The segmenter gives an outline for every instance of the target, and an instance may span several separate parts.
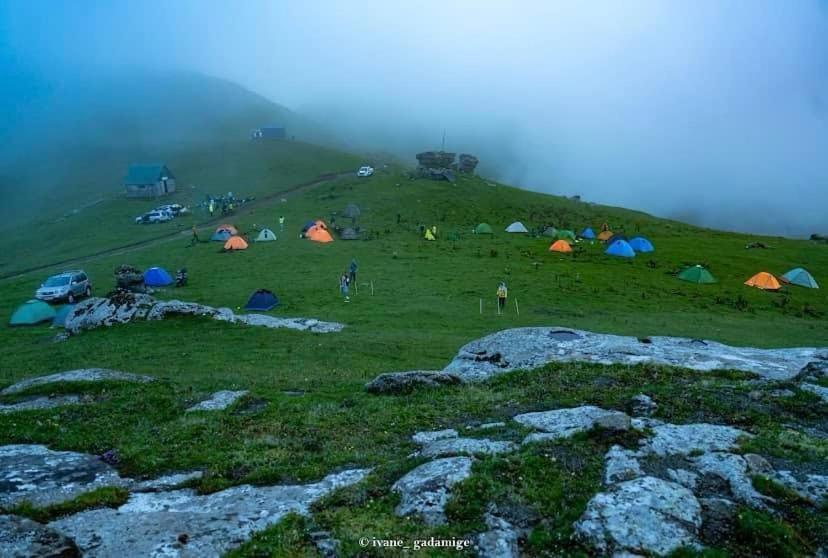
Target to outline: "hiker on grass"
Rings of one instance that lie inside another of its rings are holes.
[[[349,292],[348,275],[344,271],[340,277],[340,292],[344,298],[344,302],[349,302]]]
[[[349,266],[349,284],[356,284],[356,276],[358,268],[358,265],[354,257],[352,259]]]
[[[498,287],[497,291],[498,307],[498,313],[500,313],[504,310],[508,294],[508,291],[505,282],[501,282]]]
[[[199,239],[196,226],[194,224],[192,227],[192,232],[191,245],[194,245],[199,242]]]
[[[284,216],[280,216],[279,218],[280,230],[282,232],[284,232],[284,228],[285,218]]]

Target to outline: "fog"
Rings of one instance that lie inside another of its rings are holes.
[[[10,75],[42,75],[57,79],[79,72],[95,76],[134,68],[195,71],[226,78],[324,124],[345,145],[358,150],[391,152],[413,163],[416,151],[440,148],[444,130],[447,150],[478,154],[481,174],[530,189],[623,206],[719,228],[800,236],[828,230],[828,2],[817,0],[750,0],[530,2],[452,1],[396,2],[175,1],[6,1],[0,7],[0,83],[12,89]]]

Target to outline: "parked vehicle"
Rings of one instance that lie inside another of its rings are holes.
[[[169,221],[173,218],[173,214],[169,211],[153,210],[140,216],[135,219],[136,224],[147,224],[165,222]]]
[[[50,277],[36,290],[35,297],[40,300],[48,302],[56,302],[65,300],[70,303],[74,303],[78,298],[91,296],[92,290],[91,282],[85,272],[81,270],[70,270]]]
[[[366,177],[370,176],[374,174],[374,168],[369,166],[361,166],[357,173],[358,178],[359,177]]]
[[[165,211],[169,213],[174,217],[179,215],[181,213],[187,213],[187,208],[179,204],[166,204],[168,205],[163,205],[155,209],[155,211]]]

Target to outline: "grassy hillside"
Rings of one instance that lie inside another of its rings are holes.
[[[676,421],[702,420],[735,424],[756,434],[753,450],[776,451],[784,459],[818,462],[828,455],[827,442],[812,437],[780,446],[786,426],[807,408],[811,425],[828,417],[827,407],[805,392],[770,407],[745,403],[754,387],[742,374],[707,375],[647,365],[633,368],[570,364],[513,374],[475,387],[449,388],[401,397],[366,396],[362,384],[384,371],[442,368],[464,342],[500,329],[530,325],[558,325],[634,335],[678,335],[768,347],[828,344],[828,291],[793,288],[774,294],[742,286],[743,280],[760,270],[778,274],[801,265],[828,283],[828,245],[777,238],[759,238],[700,229],[638,213],[522,191],[474,178],[451,184],[409,179],[393,169],[368,179],[344,178],[308,191],[263,203],[234,223],[252,237],[254,224],[278,230],[277,215],[285,214],[288,228],[275,243],[252,244],[246,252],[222,253],[217,242],[190,246],[188,237],[83,264],[100,294],[113,287],[112,269],[120,264],[189,268],[189,287],[162,290],[158,296],[238,308],[256,288],[271,288],[282,300],[273,315],[314,317],[348,324],[342,334],[322,335],[244,327],[197,319],[132,324],[89,332],[57,344],[48,326],[0,330],[5,349],[0,385],[28,376],[87,366],[101,366],[158,376],[168,381],[141,387],[117,385],[58,388],[90,393],[96,405],[0,416],[0,442],[33,442],[98,453],[116,447],[124,474],[141,475],[195,468],[209,471],[198,487],[206,492],[235,484],[317,479],[334,469],[357,465],[377,467],[368,483],[330,499],[311,521],[295,520],[275,528],[240,550],[240,555],[309,553],[307,533],[318,526],[335,532],[347,556],[358,552],[358,537],[462,535],[480,529],[484,504],[492,497],[525,506],[541,519],[526,550],[532,556],[585,551],[569,538],[572,522],[600,483],[601,457],[612,440],[590,438],[524,450],[511,457],[483,459],[449,511],[452,525],[436,529],[394,517],[390,484],[413,466],[409,437],[413,432],[504,419],[518,412],[589,403],[618,409],[635,392],[653,393],[660,404],[659,418]],[[548,253],[549,240],[501,232],[514,219],[532,227],[546,223],[578,229],[603,223],[651,238],[657,252],[627,260],[607,257],[601,244],[580,243],[574,256]],[[317,244],[297,238],[302,222],[338,211],[351,201],[362,207],[361,227],[373,240]],[[93,223],[116,223],[128,216],[123,202],[88,209],[88,221],[66,219],[52,238],[50,258],[70,249],[75,254],[83,236],[102,237],[122,233]],[[183,412],[187,404],[217,389],[250,389],[252,396],[230,413],[195,416]],[[0,317],[5,323],[16,305],[30,297],[41,277],[32,275],[0,282]],[[680,282],[671,274],[684,264],[704,263],[720,281],[712,286]],[[359,293],[347,304],[338,295],[337,278],[354,256],[359,262]],[[819,540],[820,513],[798,525],[805,548]],[[495,315],[494,290],[502,279],[510,285],[510,305],[505,315]],[[252,171],[235,184],[253,184],[261,194],[279,187]],[[438,242],[424,242],[417,231],[417,224],[438,225]],[[485,220],[497,231],[493,237],[471,235],[472,226]],[[45,254],[21,251],[11,259],[35,262]],[[246,152],[241,146],[226,157],[236,163]],[[759,239],[768,249],[746,250],[745,245]],[[572,458],[581,464],[577,476],[567,468]],[[195,176],[200,166],[195,160],[184,167]],[[504,435],[519,439],[523,431],[507,429]],[[445,239],[454,230],[461,236],[456,242]],[[759,548],[738,540],[735,548]]]

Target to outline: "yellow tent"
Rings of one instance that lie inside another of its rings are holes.
[[[600,241],[604,242],[608,240],[613,236],[613,232],[609,230],[604,230],[599,233],[597,237]]]
[[[431,230],[431,229],[426,228],[425,232],[424,237],[425,240],[434,241],[435,237]]]
[[[778,280],[771,274],[767,272],[760,272],[749,279],[743,284],[765,290],[779,290],[781,286]]]

